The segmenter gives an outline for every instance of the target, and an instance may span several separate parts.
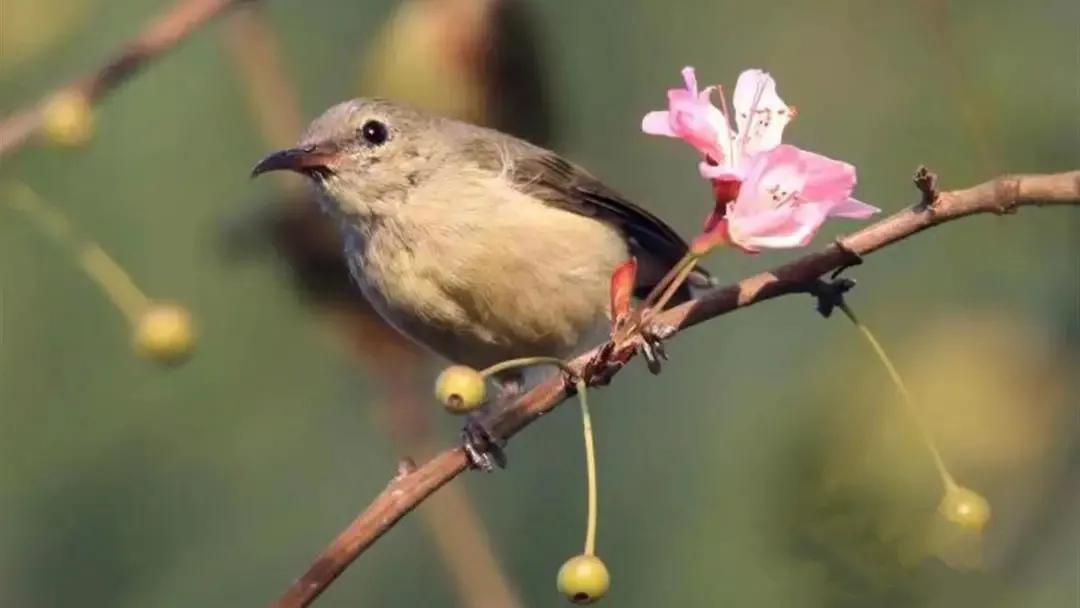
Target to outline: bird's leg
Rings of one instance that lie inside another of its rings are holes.
[[[653,375],[661,372],[662,361],[666,361],[668,357],[663,342],[676,332],[676,328],[668,324],[654,321],[650,321],[641,326],[635,337],[635,349],[645,358],[648,369]]]
[[[657,316],[690,276],[697,264],[699,256],[689,251],[653,288],[643,301],[640,308],[630,311],[626,285],[633,283],[634,266],[628,271],[621,267],[612,275],[611,294],[613,318],[612,335],[613,348],[606,354],[609,364],[620,367],[635,353],[640,353],[645,358],[649,371],[657,375],[661,369],[661,362],[667,358],[662,341],[675,333],[675,328],[655,320]]]
[[[498,437],[491,425],[495,417],[524,393],[524,376],[520,369],[496,373],[492,379],[498,390],[494,402],[486,406],[479,412],[468,416],[462,432],[463,445],[473,467],[488,472],[494,471],[496,467],[505,469],[507,458],[503,449],[506,443],[505,439]]]
[[[488,424],[489,418],[482,413],[469,415],[462,430],[463,447],[472,467],[488,472],[494,471],[496,467],[505,468],[507,461],[504,450],[505,440],[497,438]]]

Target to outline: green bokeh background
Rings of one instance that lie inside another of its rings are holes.
[[[163,371],[133,356],[125,321],[64,253],[6,207],[0,206],[0,606],[256,606],[268,604],[388,480],[401,453],[375,424],[376,383],[356,370],[272,263],[238,265],[224,262],[219,244],[222,221],[274,189],[246,178],[251,164],[266,152],[224,49],[220,22],[207,28],[100,104],[97,137],[82,151],[29,148],[0,165],[0,179],[26,182],[107,248],[150,294],[188,304],[199,323],[198,353],[185,367]],[[972,414],[942,432],[958,478],[989,496],[996,516],[984,536],[984,570],[960,572],[917,550],[914,560],[897,547],[932,517],[940,489],[928,456],[886,377],[848,323],[818,318],[806,297],[791,297],[716,320],[675,339],[668,347],[674,362],[656,379],[639,363],[594,397],[601,485],[600,551],[614,574],[609,606],[1080,606],[1080,458],[1076,371],[1080,350],[1080,212],[1045,208],[1006,218],[981,217],[937,229],[879,253],[850,274],[861,281],[850,300],[908,370],[934,360],[933,372],[910,378],[917,395],[937,381],[959,396],[955,401],[925,404],[930,419],[955,407]],[[1080,8],[1069,0],[920,2],[801,1],[779,4],[694,0],[682,2],[529,2],[543,31],[561,150],[691,235],[707,208],[708,194],[688,149],[640,134],[640,116],[659,107],[683,64],[694,64],[702,81],[732,82],[741,68],[762,66],[777,76],[782,96],[801,110],[786,139],[859,166],[859,197],[891,213],[915,201],[909,175],[922,162],[941,173],[944,187],[970,185],[998,173],[1063,171],[1080,165]],[[459,478],[478,503],[497,555],[526,606],[563,606],[553,586],[556,567],[580,548],[585,510],[579,423],[574,409],[562,408],[513,441],[507,472]],[[354,92],[360,50],[394,7],[387,0],[268,2],[307,118]],[[88,5],[48,50],[26,61],[0,64],[0,113],[5,114],[96,64],[169,3],[161,0],[53,0],[56,7]],[[320,601],[319,606],[453,606],[459,603],[425,529],[411,516],[353,565]],[[709,266],[732,280],[797,255],[782,251],[754,256],[717,254]],[[1017,387],[997,418],[978,415],[979,385]],[[456,424],[432,406],[441,444],[456,441]],[[954,375],[953,361],[980,361],[974,372]],[[0,0],[0,20],[11,18],[17,0]],[[986,336],[1002,335],[996,352],[979,348]],[[838,221],[818,243],[855,226]],[[1018,445],[1011,423],[1034,428]],[[879,532],[898,517],[900,533]]]

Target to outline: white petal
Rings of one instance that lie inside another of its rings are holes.
[[[747,154],[752,154],[772,149],[781,143],[783,130],[792,118],[792,111],[777,94],[775,80],[766,72],[757,69],[744,71],[738,79],[733,96],[733,106],[735,110],[735,121],[739,134],[739,141]]]

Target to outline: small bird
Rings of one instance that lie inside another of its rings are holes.
[[[424,113],[406,106],[379,99],[356,99],[332,107],[308,127],[297,147],[272,153],[253,167],[252,176],[275,170],[291,170],[307,176],[314,184],[323,207],[341,226],[346,256],[353,277],[374,308],[395,328],[444,358],[480,369],[507,359],[530,356],[565,357],[603,337],[608,326],[610,277],[614,269],[634,255],[639,264],[637,295],[653,287],[687,252],[687,244],[664,222],[555,153],[498,131]],[[517,370],[493,378],[506,393],[524,389],[524,379]],[[693,285],[709,285],[708,273],[701,269],[690,279]],[[691,296],[685,285],[676,296],[676,302]]]

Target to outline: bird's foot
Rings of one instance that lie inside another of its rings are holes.
[[[666,361],[668,357],[663,342],[676,332],[676,328],[671,325],[654,321],[650,321],[638,330],[631,338],[631,343],[634,349],[644,357],[649,371],[654,374],[659,374],[662,367],[662,361]]]
[[[651,373],[658,374],[661,370],[662,362],[668,359],[663,342],[676,332],[676,328],[666,323],[661,323],[654,321],[646,321],[641,327],[624,332],[618,331],[614,332],[611,341],[601,348],[586,367],[585,377],[589,378],[591,384],[604,384],[636,354],[642,354]]]
[[[506,442],[495,434],[489,423],[490,418],[482,415],[469,415],[462,431],[463,446],[472,467],[487,472],[491,472],[498,468],[505,468],[507,461],[506,455],[503,449]]]

